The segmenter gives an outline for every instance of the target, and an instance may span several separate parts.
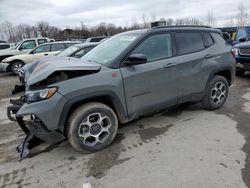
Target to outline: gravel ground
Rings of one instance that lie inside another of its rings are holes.
[[[167,187],[176,188],[224,187],[237,188],[250,187],[250,86],[250,75],[241,78],[237,78],[230,90],[230,95],[224,107],[216,111],[206,111],[198,104],[182,106],[131,122],[121,127],[114,143],[108,148],[100,152],[86,155],[74,151],[66,141],[49,151],[25,160],[20,163],[15,148],[22,140],[24,135],[17,125],[9,121],[6,116],[6,110],[13,87],[19,80],[13,75],[0,73],[0,83],[1,87],[0,94],[0,187],[33,187],[71,187],[81,187],[89,182],[93,188],[140,188],[144,187],[157,188]]]

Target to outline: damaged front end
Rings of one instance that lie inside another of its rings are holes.
[[[7,114],[9,119],[18,123],[20,127],[26,135],[23,141],[17,148],[17,150],[20,155],[19,159],[20,161],[26,158],[30,157],[47,150],[52,146],[64,140],[65,138],[62,133],[55,131],[49,131],[46,127],[41,120],[34,115],[30,115],[18,117],[16,117],[16,114],[20,108],[21,108],[24,103],[24,97],[19,98],[21,99],[15,100],[11,99],[10,102],[12,105],[7,108]],[[41,146],[40,149],[36,147]]]
[[[22,143],[17,148],[17,150],[20,154],[20,160],[33,156],[44,151],[46,151],[56,144],[59,143],[65,139],[64,132],[64,125],[60,123],[61,113],[68,99],[62,94],[62,88],[59,88],[61,82],[79,77],[85,76],[96,73],[100,71],[101,65],[87,62],[82,62],[78,59],[62,58],[52,58],[54,59],[49,59],[41,65],[37,66],[28,79],[25,86],[16,86],[15,91],[25,90],[25,94],[17,100],[10,100],[11,105],[7,109],[7,114],[9,119],[18,123],[21,129],[25,132],[26,136]]]

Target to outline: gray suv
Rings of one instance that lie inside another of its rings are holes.
[[[227,98],[229,86],[233,83],[235,70],[235,60],[230,52],[231,48],[222,37],[222,33],[218,30],[206,27],[185,27],[158,27],[146,30],[138,30],[122,33],[114,36],[104,42],[85,55],[82,59],[63,57],[49,61],[36,68],[27,82],[25,95],[19,100],[11,100],[12,106],[8,107],[8,115],[10,119],[16,120],[27,135],[24,141],[18,149],[21,153],[21,158],[28,156],[31,148],[38,145],[38,141],[46,141],[52,143],[59,142],[66,138],[75,149],[82,152],[93,152],[101,150],[111,144],[117,134],[118,124],[126,123],[139,117],[146,113],[158,111],[164,108],[190,101],[201,102],[206,109],[213,110],[222,107]]]

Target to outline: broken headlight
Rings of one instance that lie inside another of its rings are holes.
[[[25,96],[26,101],[29,102],[35,102],[45,100],[50,98],[56,93],[57,89],[58,88],[55,87],[51,88],[47,88],[40,90],[34,90],[26,91]]]

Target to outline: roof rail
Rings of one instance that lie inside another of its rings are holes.
[[[199,25],[174,25],[172,26],[158,26],[150,28],[153,29],[170,28],[177,28],[180,27],[178,28],[185,27],[189,27],[204,28],[213,28],[209,26]]]

